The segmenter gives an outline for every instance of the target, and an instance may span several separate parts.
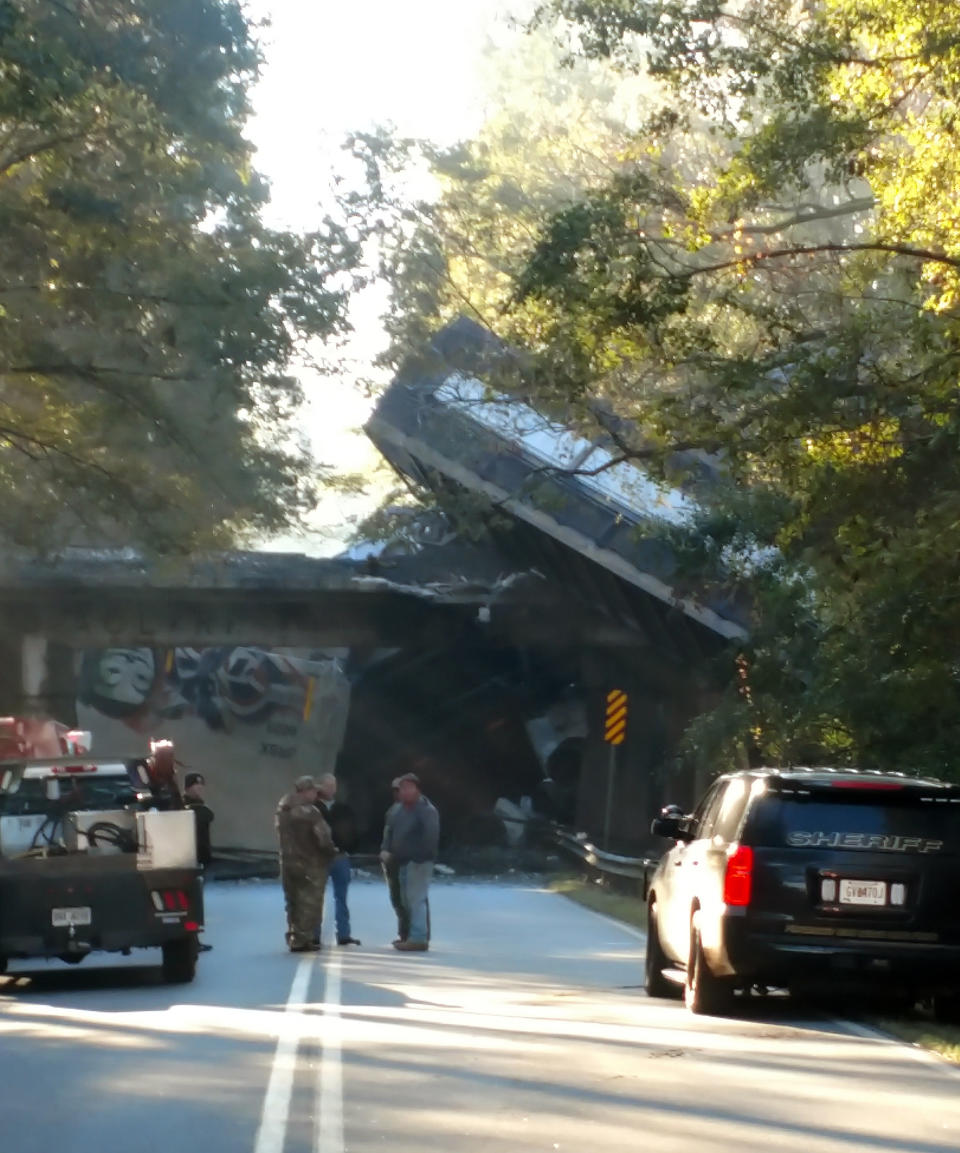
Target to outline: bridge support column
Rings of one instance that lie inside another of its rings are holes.
[[[26,635],[6,632],[0,640],[0,713],[45,716],[72,725],[76,723],[76,680],[74,668],[74,653],[72,648],[37,634]]]

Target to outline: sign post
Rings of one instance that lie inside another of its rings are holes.
[[[603,832],[603,840],[604,848],[609,848],[617,763],[617,748],[625,742],[628,713],[628,695],[620,689],[612,689],[607,693],[606,700],[604,739],[609,746],[608,774]]]

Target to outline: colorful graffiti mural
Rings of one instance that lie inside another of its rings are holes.
[[[139,732],[153,731],[160,722],[194,716],[202,719],[211,730],[231,732],[237,725],[261,725],[274,718],[308,720],[316,701],[317,682],[329,682],[332,662],[320,662],[250,647],[196,649],[181,647],[169,649],[131,648],[88,651],[82,655],[78,681],[78,702]]]
[[[92,731],[95,750],[114,755],[136,752],[147,737],[162,736],[173,739],[183,769],[199,769],[206,774],[216,815],[214,845],[264,849],[275,848],[272,817],[276,799],[299,773],[334,770],[343,739],[349,703],[349,685],[338,658],[307,651],[278,651],[242,645],[238,647],[115,648],[83,652],[78,661],[77,713],[81,726]]]

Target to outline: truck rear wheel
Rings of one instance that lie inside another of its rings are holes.
[[[165,943],[162,947],[162,969],[164,980],[170,983],[189,983],[195,978],[198,943],[194,935]]]

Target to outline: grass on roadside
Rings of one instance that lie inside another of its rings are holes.
[[[954,1064],[960,1064],[960,1027],[939,1023],[925,1016],[921,1010],[901,1016],[871,1015],[864,1017],[864,1022],[897,1039],[934,1052]]]
[[[571,876],[556,878],[549,883],[550,890],[559,893],[588,908],[644,930],[646,929],[646,905],[641,897],[617,892],[600,883],[593,882],[578,876]]]

